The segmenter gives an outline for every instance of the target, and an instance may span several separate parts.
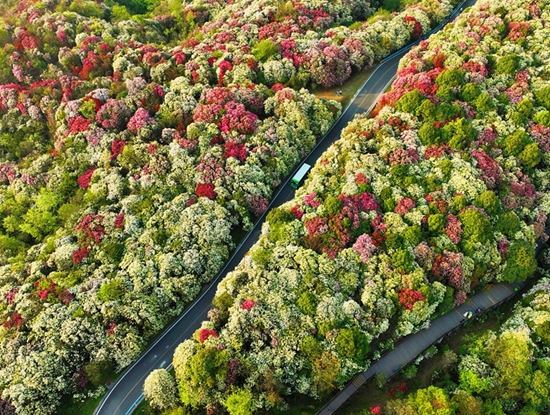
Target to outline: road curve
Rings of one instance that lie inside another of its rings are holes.
[[[163,368],[171,368],[171,363],[175,348],[184,340],[189,339],[206,318],[219,281],[230,271],[234,269],[258,238],[266,215],[269,210],[282,204],[294,196],[294,190],[289,184],[294,172],[280,187],[265,213],[259,218],[252,229],[234,252],[229,260],[214,280],[202,291],[200,296],[180,315],[138,359],[135,363],[125,370],[116,383],[112,385],[94,412],[94,415],[130,415],[143,397],[142,392],[144,380],[152,370]],[[339,139],[342,129],[358,114],[368,112],[374,105],[379,96],[394,78],[400,58],[410,49],[411,45],[391,55],[378,65],[337,121],[313,150],[297,167],[295,173],[304,162],[313,165],[329,146]],[[475,0],[469,0],[459,6],[474,4]],[[457,7],[451,16],[455,17],[461,10]]]

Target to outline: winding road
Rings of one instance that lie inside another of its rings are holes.
[[[197,300],[186,309],[159,337],[119,378],[109,389],[107,393],[96,409],[93,415],[130,415],[143,397],[142,390],[145,379],[151,371],[161,368],[171,368],[171,363],[175,348],[183,341],[190,338],[200,326],[202,321],[207,319],[207,313],[211,307],[211,302],[215,294],[218,282],[230,271],[234,269],[258,238],[266,215],[269,210],[282,204],[294,196],[294,190],[289,184],[294,172],[280,187],[265,213],[261,216],[249,233],[237,248],[227,263],[217,276],[201,293]],[[378,65],[332,128],[295,170],[295,173],[303,163],[314,164],[330,145],[340,138],[341,131],[356,115],[370,111],[381,93],[385,90],[395,76],[399,61],[412,46],[412,44],[391,55]],[[457,16],[464,7],[474,4],[476,0],[468,0],[459,5],[450,16],[451,19]]]

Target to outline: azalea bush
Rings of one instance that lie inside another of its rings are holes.
[[[320,399],[341,386],[400,338],[429,326],[431,320],[465,302],[471,293],[495,281],[523,281],[536,271],[535,241],[548,239],[544,231],[550,207],[546,133],[546,59],[540,59],[548,32],[543,22],[548,6],[518,0],[505,5],[483,2],[466,13],[443,32],[423,41],[402,59],[397,77],[371,116],[359,116],[344,129],[340,140],[323,154],[294,198],[269,213],[259,240],[233,272],[220,283],[209,317],[193,338],[179,345],[173,360],[182,403],[191,408],[207,408],[213,412],[224,407],[233,414],[233,393],[260,413],[271,408],[285,408],[288,395],[303,394]],[[512,53],[517,57],[510,61],[504,58]],[[438,391],[427,391],[437,400]]]

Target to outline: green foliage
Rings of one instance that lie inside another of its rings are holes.
[[[542,153],[537,143],[530,143],[525,147],[518,157],[522,164],[528,168],[533,168],[541,162],[542,158]]]
[[[260,267],[265,268],[269,262],[273,254],[272,250],[266,249],[257,249],[253,251],[250,253],[252,260],[260,266]]]
[[[113,279],[102,284],[97,294],[97,298],[102,302],[116,301],[120,299],[124,293],[124,289],[123,285],[121,281],[117,279]]]
[[[480,394],[488,391],[490,387],[490,383],[491,379],[487,376],[483,377],[472,371],[468,370],[462,370],[459,374],[459,378],[460,388],[465,391],[471,394],[473,393]]]
[[[474,102],[474,105],[477,111],[481,113],[486,113],[491,111],[495,109],[495,105],[493,100],[488,93],[483,93],[478,96]]]
[[[334,196],[330,195],[326,199],[323,205],[325,206],[326,210],[329,215],[333,215],[338,213],[341,211],[342,205],[342,200],[341,200]]]
[[[275,14],[275,19],[277,22],[281,22],[290,17],[290,18],[294,19],[298,16],[298,12],[295,7],[293,3],[290,1],[285,2],[287,3],[279,3],[277,10]]]
[[[475,252],[475,248],[474,244],[479,243],[484,244],[493,238],[492,227],[489,218],[482,213],[475,209],[468,209],[458,215],[459,220],[462,224],[463,231],[461,244],[466,254],[471,255]]]
[[[83,117],[90,119],[94,119],[96,114],[95,107],[95,103],[94,101],[90,99],[83,102],[78,111]]]
[[[455,150],[462,150],[470,143],[477,138],[477,132],[470,122],[464,118],[461,117],[454,121],[447,123],[443,128],[443,138],[449,145],[449,146]]]
[[[439,144],[441,141],[441,137],[440,130],[435,128],[432,122],[424,122],[418,131],[418,135],[422,143],[426,146],[430,146],[435,144]]]
[[[483,208],[489,215],[494,215],[500,213],[501,207],[500,200],[494,192],[490,190],[486,190],[479,195],[478,195],[474,202],[475,206]]]
[[[179,389],[181,398],[183,403],[196,408],[200,405],[205,405],[210,402],[204,402],[203,400],[206,395],[207,390],[215,386],[217,382],[225,381],[227,375],[229,360],[230,356],[228,350],[218,350],[214,347],[201,347],[189,360],[185,367],[186,379],[180,379]]]
[[[345,328],[340,330],[336,338],[336,349],[340,355],[354,360],[359,363],[364,361],[370,348],[366,336],[357,328],[355,327],[351,329]]]
[[[294,220],[295,216],[289,211],[279,207],[276,207],[267,214],[266,221],[269,222],[271,231],[269,235],[270,242],[276,242],[285,239],[287,235],[285,228],[285,224]]]
[[[416,225],[411,226],[407,227],[403,233],[403,238],[413,247],[419,244],[423,239],[423,237],[422,232],[420,226]]]
[[[492,399],[494,400],[486,400],[483,405],[482,412],[483,415],[506,415],[504,411],[503,410],[501,402],[497,399]]]
[[[428,228],[431,233],[435,235],[442,233],[444,229],[445,221],[445,216],[442,214],[433,214],[428,217]]]
[[[466,83],[462,88],[460,92],[460,95],[461,99],[469,103],[473,102],[480,96],[482,92],[480,87],[477,84],[469,82],[471,83]]]
[[[537,263],[535,255],[534,245],[522,240],[517,240],[512,243],[509,249],[508,258],[506,261],[506,266],[501,277],[503,281],[513,282],[516,281],[523,281],[533,275],[537,267]]]
[[[550,110],[550,85],[548,85],[544,87],[534,91],[535,96],[540,104],[546,108],[546,109]]]
[[[523,100],[517,104],[516,109],[518,111],[527,117],[530,117],[532,113],[534,106],[530,99],[525,99]]]
[[[402,370],[401,373],[404,379],[413,379],[417,374],[418,370],[418,366],[417,366],[413,364],[410,364]]]
[[[83,16],[90,17],[102,18],[104,13],[99,5],[93,1],[89,0],[73,0],[69,7],[69,10]]]
[[[274,42],[269,39],[263,39],[257,43],[254,47],[251,52],[258,61],[265,62],[271,57],[278,53],[277,47]]]
[[[547,127],[550,127],[550,111],[546,110],[544,110],[536,113],[533,119],[535,123],[543,125]]]
[[[101,361],[92,361],[85,366],[84,370],[91,384],[96,387],[104,383],[107,378],[112,374],[113,368],[112,364],[108,361],[103,360]]]
[[[307,336],[302,339],[300,346],[300,352],[304,354],[309,358],[318,357],[322,353],[323,349],[320,343],[315,337],[311,336]]]
[[[518,129],[513,133],[507,136],[504,140],[503,146],[504,154],[507,156],[518,156],[525,148],[531,141],[529,135],[523,130]]]
[[[436,78],[435,83],[441,87],[447,86],[448,87],[461,87],[464,83],[464,72],[462,69],[452,68],[453,69],[448,69],[441,72]]]
[[[395,104],[395,108],[399,111],[416,114],[417,109],[419,108],[421,104],[426,98],[422,95],[418,89],[415,89],[411,91],[404,94]]]
[[[126,6],[120,5],[114,5],[111,9],[111,21],[114,22],[118,22],[122,21],[129,20],[131,19],[131,15]]]
[[[146,13],[154,8],[159,1],[160,0],[114,0],[119,4],[126,7],[131,14],[142,14]]]
[[[495,67],[495,71],[497,74],[514,75],[519,67],[520,59],[518,55],[514,54],[509,54],[499,58],[497,62]]]
[[[315,295],[308,291],[304,291],[298,299],[297,304],[299,308],[303,313],[308,315],[312,315],[312,316],[316,314],[317,306],[317,299]]]
[[[313,360],[312,365],[313,376],[312,381],[312,385],[317,392],[319,396],[323,396],[332,391],[336,385],[335,381],[339,374],[341,365],[339,359],[331,353],[324,351],[322,354]]]
[[[48,211],[43,211],[37,208],[31,208],[23,217],[23,223],[18,227],[21,231],[26,233],[33,237],[37,241],[41,241],[46,236],[55,230],[58,224],[58,217],[50,212]]]
[[[456,98],[456,96],[453,90],[453,87],[447,85],[443,85],[437,89],[436,94],[435,94],[440,100],[450,102],[454,101]]]
[[[414,255],[410,250],[406,249],[399,249],[391,255],[392,261],[395,268],[407,272],[411,272],[414,268]]]
[[[409,395],[407,401],[408,406],[414,411],[413,413],[425,415],[453,415],[455,406],[450,400],[446,391],[440,388],[433,386],[429,386],[428,388],[419,390]]]
[[[383,0],[381,5],[381,9],[382,8],[391,12],[393,12],[398,11],[401,7],[401,1],[399,0]]]
[[[254,410],[253,398],[251,390],[245,389],[237,389],[228,396],[225,402],[225,406],[227,409],[230,415],[247,415],[251,414]]]
[[[501,215],[498,219],[495,226],[495,230],[502,233],[508,237],[512,237],[516,232],[520,230],[520,220],[516,214],[512,211],[507,211]]]

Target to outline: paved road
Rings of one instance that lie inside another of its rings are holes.
[[[167,368],[171,363],[175,348],[186,339],[190,339],[195,330],[200,327],[202,321],[206,319],[219,281],[240,262],[245,254],[258,239],[265,217],[265,213],[257,222],[253,229],[239,246],[225,266],[212,283],[204,290],[202,294],[157,340],[133,365],[129,367],[111,388],[94,413],[96,415],[125,415],[131,412],[141,397],[144,380],[151,371],[160,368]],[[341,131],[353,118],[357,114],[366,112],[375,102],[378,96],[383,92],[394,77],[399,59],[405,54],[405,50],[377,67],[345,112],[315,148],[303,161],[313,166],[316,161],[329,146],[340,137]],[[274,207],[279,206],[294,196],[294,191],[288,179],[280,188],[266,212]]]
[[[207,315],[219,281],[240,262],[245,254],[258,239],[265,217],[265,213],[257,222],[252,230],[238,247],[228,262],[212,283],[204,289],[200,297],[171,325],[158,338],[141,356],[137,361],[124,372],[115,384],[110,387],[108,392],[95,411],[93,415],[126,415],[132,412],[136,405],[142,398],[142,390],[144,381],[148,374],[155,369],[171,367],[172,356],[176,347],[186,339],[190,339],[192,335],[200,326],[202,321],[207,319]],[[374,71],[339,119],[303,162],[313,165],[326,149],[339,138],[342,130],[356,115],[369,111],[374,105],[378,97],[387,87],[394,77],[400,58],[406,53],[408,48],[392,55],[384,60]],[[290,185],[290,177],[279,189],[269,206],[266,213],[272,208],[279,206],[294,196],[294,190]]]

